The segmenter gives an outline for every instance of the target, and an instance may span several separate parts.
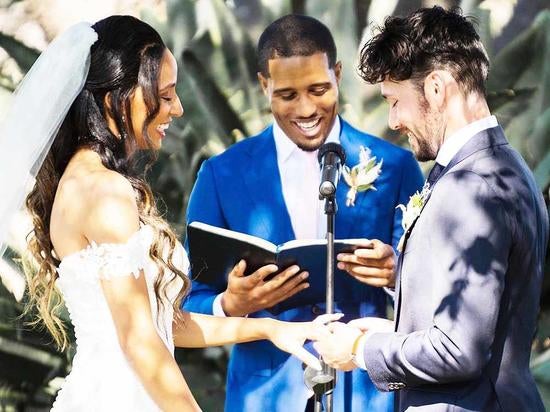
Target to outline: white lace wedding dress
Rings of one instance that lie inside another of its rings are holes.
[[[59,265],[57,285],[62,293],[73,324],[76,337],[76,354],[73,361],[72,368],[56,398],[52,410],[56,412],[115,411],[158,411],[159,409],[147,393],[126,359],[119,345],[113,321],[100,284],[100,279],[107,279],[117,276],[140,275],[142,270],[145,275],[153,317],[159,335],[171,353],[173,353],[172,324],[173,310],[171,304],[182,285],[180,278],[170,284],[167,292],[169,300],[157,321],[158,310],[154,290],[154,283],[158,276],[156,264],[149,258],[149,250],[153,240],[154,232],[150,226],[143,226],[124,244],[92,244],[82,251],[66,256]],[[188,261],[183,247],[178,243],[173,262],[186,274],[188,269]]]

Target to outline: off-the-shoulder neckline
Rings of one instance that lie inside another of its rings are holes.
[[[60,268],[64,262],[69,261],[76,257],[80,257],[94,248],[100,247],[111,246],[121,246],[126,245],[133,241],[137,237],[146,230],[151,230],[151,225],[141,224],[140,228],[134,233],[130,236],[126,242],[122,243],[97,243],[93,241],[85,247],[81,249],[64,256],[60,261],[58,267]]]

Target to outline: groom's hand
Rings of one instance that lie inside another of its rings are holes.
[[[267,277],[278,271],[278,266],[271,264],[262,267],[250,275],[244,276],[246,262],[242,259],[228,275],[228,285],[226,291],[222,294],[221,305],[226,315],[231,316],[243,316],[267,308],[271,307],[310,286],[306,281],[308,276],[307,272],[301,271],[299,267],[295,265],[291,266],[267,281]]]
[[[328,326],[331,333],[322,336],[314,342],[313,346],[320,355],[325,363],[334,368],[339,370],[348,371],[357,367],[353,360],[353,351],[356,350],[355,346],[357,339],[361,337],[363,333],[360,329],[340,322],[331,322]]]
[[[361,282],[372,286],[381,287],[394,287],[395,281],[396,256],[392,247],[376,239],[367,241],[352,253],[341,253],[337,255],[338,264],[338,268],[346,271],[352,276]]]

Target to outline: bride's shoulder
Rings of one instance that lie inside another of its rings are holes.
[[[50,234],[56,250],[62,255],[66,255],[85,246],[93,241],[97,243],[125,243],[139,228],[139,212],[133,188],[129,180],[121,174],[103,167],[99,162],[72,161],[67,168],[60,180],[55,196],[50,221]]]
[[[126,177],[119,173],[111,170],[106,169],[104,170],[95,172],[89,176],[88,191],[90,198],[100,205],[106,200],[111,201],[118,199],[123,199],[130,200],[132,204],[136,204],[135,192],[130,182]]]
[[[124,241],[139,228],[139,213],[135,193],[131,183],[121,174],[109,170],[96,173],[93,182],[89,183],[88,193],[86,194],[87,200],[86,227],[85,231],[87,239],[92,239],[98,243],[105,242],[115,242]]]
[[[59,229],[53,234],[66,233],[69,228],[71,233],[76,233],[88,243],[92,241],[99,243],[122,243],[139,229],[139,213],[134,190],[129,180],[119,173],[107,169],[78,171],[73,170],[69,173],[65,174],[62,178],[57,192],[52,214],[53,229]]]
[[[91,212],[104,212],[106,208],[111,209],[126,208],[137,211],[137,204],[134,190],[129,180],[120,173],[107,169],[102,170],[86,171],[86,173],[74,173],[63,177],[60,182],[56,195],[56,199],[61,203],[73,205],[86,216],[90,216]]]

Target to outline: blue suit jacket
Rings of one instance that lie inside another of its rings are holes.
[[[188,206],[187,222],[199,221],[260,237],[277,244],[296,238],[283,197],[272,126],[257,135],[235,144],[223,153],[204,162],[199,172]],[[354,207],[347,207],[344,202],[349,188],[343,180],[338,186],[337,199],[339,208],[336,218],[336,238],[376,238],[396,246],[402,233],[400,211],[395,209],[398,204],[406,204],[410,196],[422,186],[423,178],[419,168],[411,153],[378,138],[360,132],[341,119],[340,141],[347,154],[346,164],[351,167],[359,163],[359,149],[361,145],[368,147],[377,160],[383,159],[382,173],[374,184],[377,190],[358,193]],[[235,345],[230,360],[227,385],[226,411],[303,411],[308,395],[304,384],[301,364],[298,360],[279,350],[267,340]],[[334,408],[339,411],[363,410],[370,405],[375,410],[392,410],[391,398],[376,391],[364,370],[340,375],[335,391]],[[364,316],[385,316],[387,294],[381,289],[367,286],[357,282],[357,287],[362,289],[362,302],[335,302],[335,309],[352,318]],[[184,306],[188,311],[212,314],[212,304],[218,292],[194,280],[191,292]],[[324,305],[320,304],[285,311],[277,319],[292,321],[307,321],[324,312]],[[256,317],[274,316],[265,310],[249,315]]]

